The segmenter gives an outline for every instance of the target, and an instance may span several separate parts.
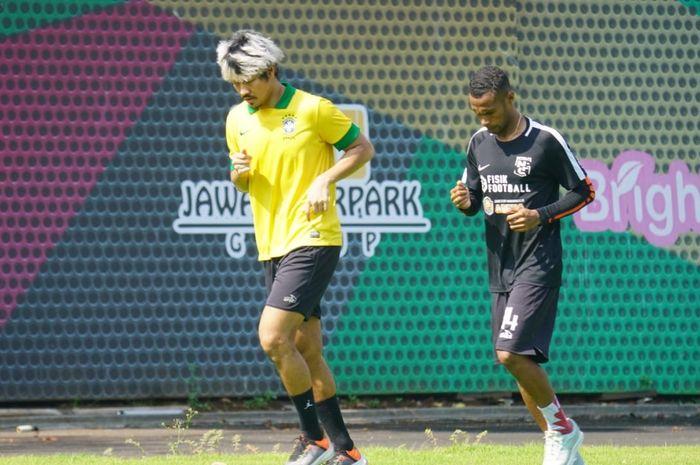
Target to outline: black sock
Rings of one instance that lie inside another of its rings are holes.
[[[301,429],[307,438],[314,440],[321,440],[323,437],[323,432],[319,424],[316,406],[314,402],[312,388],[301,394],[290,397],[298,413]]]
[[[316,404],[319,419],[337,450],[353,450],[354,444],[348,432],[341,413],[337,395]]]

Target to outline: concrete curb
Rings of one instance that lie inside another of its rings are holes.
[[[344,418],[349,425],[358,426],[389,426],[400,427],[442,425],[446,426],[465,425],[520,425],[533,422],[525,406],[488,406],[484,407],[420,408],[343,410]],[[700,406],[658,404],[652,405],[617,405],[575,405],[565,406],[566,413],[581,423],[603,423],[616,424],[632,422],[636,423],[655,424],[670,422],[680,422],[700,424]],[[230,427],[295,427],[297,423],[296,413],[291,411],[277,412],[264,411],[260,412],[214,413],[203,413],[199,421],[223,424]]]
[[[75,428],[96,429],[145,428],[160,428],[184,417],[187,406],[111,408],[79,408],[66,410],[50,409],[0,409],[0,430],[13,430],[19,425],[33,425],[43,429],[70,429]],[[498,405],[432,408],[343,409],[347,425],[403,428],[471,425],[520,425],[533,422],[524,406],[517,405]],[[625,424],[634,423],[652,425],[673,422],[700,425],[700,404],[611,404],[576,404],[564,406],[567,414],[583,424]],[[278,428],[295,427],[297,423],[297,414],[290,409],[279,411],[265,410],[261,411],[211,412],[202,412],[195,416],[191,428]]]

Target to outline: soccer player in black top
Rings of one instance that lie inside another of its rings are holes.
[[[562,248],[560,236],[560,219],[577,211],[592,201],[595,195],[590,181],[563,137],[555,130],[537,122],[519,112],[514,105],[515,94],[504,71],[497,67],[487,66],[473,73],[469,85],[469,105],[483,127],[472,136],[467,149],[467,167],[462,178],[450,192],[452,204],[466,215],[473,216],[483,206],[489,273],[489,288],[492,295],[491,326],[496,358],[516,380],[526,406],[545,435],[544,465],[578,465],[584,463],[578,451],[584,436],[574,421],[567,417],[558,402],[547,375],[540,365],[548,361],[549,346],[554,326],[562,271]],[[561,186],[568,191],[560,198],[559,193]]]

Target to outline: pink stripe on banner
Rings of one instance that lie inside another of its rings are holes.
[[[0,117],[2,122],[0,142],[0,327],[8,321],[20,298],[28,289],[53,247],[61,238],[71,219],[79,210],[127,134],[128,129],[139,119],[150,98],[174,63],[177,55],[192,32],[192,28],[167,12],[142,1],[133,1],[97,13],[77,17],[57,25],[6,38],[0,42],[2,69],[0,76]]]

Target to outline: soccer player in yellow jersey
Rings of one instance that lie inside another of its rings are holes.
[[[249,193],[259,259],[263,265],[268,296],[260,318],[258,333],[262,348],[273,362],[298,413],[302,432],[286,465],[364,465],[368,462],[355,447],[344,423],[336,394],[335,381],[322,353],[320,300],[328,285],[338,261],[342,238],[340,223],[335,204],[335,183],[354,172],[373,157],[374,148],[355,124],[328,100],[302,91],[280,80],[278,65],[285,55],[272,40],[255,31],[241,30],[217,45],[217,59],[223,79],[231,83],[243,101],[231,109],[226,120],[226,138],[230,153],[230,178],[238,190]],[[345,152],[339,160],[335,160],[333,147]]]

